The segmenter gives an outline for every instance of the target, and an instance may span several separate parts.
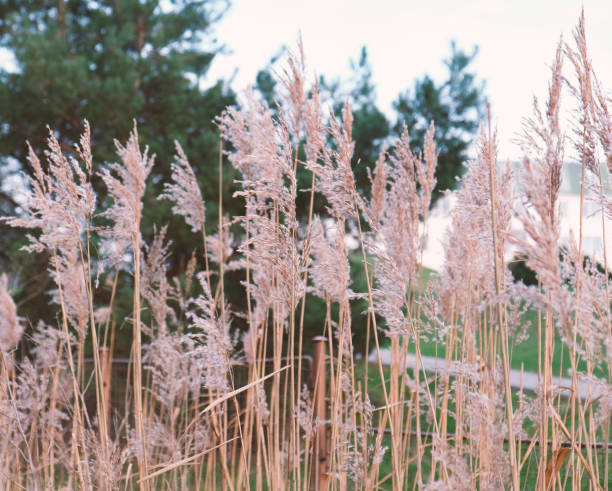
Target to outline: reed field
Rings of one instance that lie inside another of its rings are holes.
[[[612,315],[609,271],[583,257],[581,225],[568,244],[561,242],[558,198],[564,163],[575,154],[582,166],[581,209],[587,199],[598,203],[605,253],[606,221],[612,218],[612,196],[604,190],[612,169],[612,102],[590,63],[582,16],[571,40],[561,40],[552,59],[548,94],[543,102],[535,101],[520,141],[523,159],[517,170],[498,160],[496,134],[490,115],[476,139],[476,158],[466,163],[445,240],[443,269],[424,275],[422,263],[438,152],[432,123],[418,154],[411,150],[407,131],[382,154],[373,168],[369,195],[355,189],[351,108],[346,104],[340,117],[328,111],[306,69],[301,46],[285,62],[277,108],[269,108],[250,91],[218,117],[220,177],[230,165],[239,172],[243,216],[226,216],[220,203],[217,223],[207,223],[205,201],[196,182],[197,166],[177,143],[171,178],[159,199],[171,200],[176,219],[192,232],[194,253],[177,276],[167,274],[172,245],[164,223],[156,224],[154,239],[146,242],[141,234],[147,176],[157,161],[139,141],[136,123],[128,142],[116,142],[116,164],[93,162],[88,121],[76,148],[66,148],[51,130],[47,150],[30,148],[28,161],[33,171],[21,215],[1,219],[29,234],[28,253],[47,255],[54,288],[50,294],[57,311],[54,321],[29,327],[11,296],[12,279],[0,275],[0,479],[2,489],[50,489],[393,490],[608,489],[612,483],[610,417],[612,409]],[[364,302],[370,363],[353,348],[351,305]],[[510,247],[519,248],[539,282],[531,287],[514,280],[506,263]],[[511,367],[524,350],[529,351],[536,388],[511,385]],[[315,300],[326,304],[317,339],[304,336],[304,319]],[[225,279],[229,273],[241,275],[245,311],[230,304]],[[367,288],[354,287],[348,258],[357,257]],[[128,357],[118,356],[119,329],[130,330]],[[133,298],[131,313],[122,315],[116,307],[118,295]],[[442,369],[431,371],[422,362],[425,355],[439,357]],[[297,171],[308,171],[311,184],[307,190],[298,185]],[[296,209],[297,196],[306,197],[310,209],[301,215]],[[314,214],[316,200],[324,200],[326,214]],[[14,349],[20,341],[29,344],[26,354]],[[105,194],[94,193],[94,181],[104,185]],[[521,222],[521,233],[511,229],[512,219]],[[558,383],[559,374],[572,380],[568,385]]]

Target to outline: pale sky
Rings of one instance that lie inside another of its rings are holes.
[[[257,71],[267,66],[269,60],[285,46],[294,49],[300,31],[311,76],[318,74],[331,78],[349,75],[349,59],[357,59],[362,45],[367,47],[380,108],[391,116],[391,103],[401,91],[413,87],[414,79],[428,73],[437,81],[442,81],[446,72],[442,61],[450,54],[450,41],[455,40],[460,48],[469,52],[477,44],[480,50],[472,68],[486,84],[485,90],[492,107],[493,117],[498,129],[500,157],[515,159],[521,154],[513,141],[521,128],[523,118],[530,115],[534,95],[543,101],[546,97],[549,69],[560,34],[569,41],[583,5],[585,9],[588,48],[595,70],[603,86],[612,90],[612,0],[325,0],[233,0],[229,12],[214,26],[216,38],[225,46],[225,53],[216,56],[206,81],[212,83],[220,78],[231,79],[233,89],[240,92],[255,81]],[[10,66],[10,58],[4,50],[0,50],[0,65]]]
[[[520,129],[523,117],[530,115],[533,95],[545,100],[550,66],[560,34],[569,42],[583,4],[585,8],[588,47],[596,71],[604,87],[612,87],[612,0],[558,0],[554,1],[528,0],[497,1],[493,0],[431,0],[427,1],[373,0],[300,0],[234,0],[228,13],[216,26],[217,39],[226,46],[230,54],[218,56],[211,68],[209,80],[235,75],[231,86],[239,92],[254,81],[256,74],[283,45],[295,48],[299,31],[302,35],[309,71],[330,77],[349,74],[349,59],[356,59],[363,44],[367,46],[381,110],[390,110],[392,101],[400,91],[413,86],[414,79],[427,73],[439,81],[446,75],[442,60],[450,54],[450,41],[454,39],[460,48],[470,51],[474,43],[480,47],[472,69],[484,80],[500,138],[500,157],[515,158],[520,153],[512,141]]]

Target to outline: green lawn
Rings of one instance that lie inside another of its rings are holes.
[[[511,368],[538,373],[538,312],[528,308],[523,317],[523,321],[529,324],[527,331],[527,339],[519,343],[512,341],[509,347],[511,354]],[[567,347],[560,338],[559,331],[555,328],[555,342],[553,362],[553,373],[567,378],[571,366]],[[440,357],[445,357],[445,346],[435,342],[421,341],[420,347],[422,355]],[[422,290],[437,272],[423,266],[422,275],[422,287],[417,290]],[[609,367],[595,368],[595,375],[601,377],[607,377]],[[586,371],[586,365],[583,360],[578,363],[578,371]],[[409,348],[410,353],[415,353],[415,347],[412,342]],[[542,316],[542,329],[544,324],[544,320]],[[544,334],[542,333],[542,343]]]
[[[529,322],[530,326],[527,331],[528,337],[523,341],[519,343],[511,342],[510,346],[511,368],[521,370],[538,373],[538,353],[539,349],[538,332],[538,311],[528,310],[525,315],[525,320]],[[558,330],[555,330],[555,341],[553,361],[553,373],[565,377],[569,376],[569,371],[571,367],[568,348],[561,339]],[[421,354],[426,356],[445,357],[445,346],[439,343],[431,341],[421,341],[420,346]],[[595,375],[601,377],[606,377],[608,372],[607,366],[595,369]],[[581,360],[578,365],[578,370],[582,371],[586,371],[586,363]],[[415,345],[411,343],[408,351],[415,354]],[[542,342],[544,335],[542,332]]]
[[[368,372],[368,393],[370,400],[375,407],[380,408],[385,405],[385,400],[377,364],[370,362],[367,366]],[[536,488],[540,447],[536,446],[527,460],[521,472],[521,488],[527,490]],[[426,446],[421,469],[424,481],[429,482],[431,463],[430,447]],[[380,467],[380,478],[382,479],[390,474],[392,470],[390,453],[386,452]],[[366,364],[365,360],[358,360],[355,365],[355,378],[363,382],[365,376]],[[605,449],[595,449],[595,455],[599,462],[599,469],[603,470],[605,459]],[[423,425],[422,432],[431,432],[435,429],[427,424],[427,417],[421,420]],[[525,429],[528,434],[534,434],[533,422],[525,421]],[[455,432],[454,420],[450,417],[447,430],[451,434]],[[410,477],[416,475],[416,462],[413,461],[409,466]],[[381,485],[379,489],[392,489],[392,483],[390,478]],[[561,400],[560,414],[567,414],[567,401]],[[391,439],[389,435],[384,435],[383,446],[391,447]],[[597,431],[596,440],[605,440],[602,427]],[[514,393],[513,400],[513,405],[516,409],[519,404],[518,395]],[[521,454],[525,453],[530,445],[526,442],[521,445]],[[582,479],[582,485],[588,488],[588,477],[585,473]],[[561,470],[560,476],[564,477],[569,460],[567,460]],[[608,441],[612,441],[612,426],[609,430]],[[388,368],[384,367],[384,377],[388,380]],[[449,411],[453,412],[453,404],[452,399],[449,403]],[[547,459],[552,456],[549,449]],[[412,375],[412,371],[408,372]],[[410,427],[414,428],[414,424]]]

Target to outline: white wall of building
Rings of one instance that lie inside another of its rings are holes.
[[[580,228],[580,181],[581,175],[580,168],[577,164],[569,163],[564,166],[563,182],[559,197],[559,207],[561,218],[561,243],[568,243],[572,232],[577,241]],[[441,270],[444,261],[443,241],[450,223],[450,213],[455,204],[456,200],[454,192],[450,192],[438,201],[430,214],[428,230],[428,239],[423,258],[423,265],[434,270]],[[587,193],[585,197],[583,208],[582,234],[583,240],[583,253],[603,264],[604,260],[604,236],[603,232],[601,206],[592,200],[591,194]],[[612,220],[604,219],[608,266],[612,271]],[[522,232],[518,220],[513,220],[512,227],[518,233]],[[606,192],[610,193],[610,176],[606,175],[608,187]],[[510,249],[507,253],[510,259],[514,253]]]

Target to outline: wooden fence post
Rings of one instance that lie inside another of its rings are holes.
[[[326,467],[328,455],[325,420],[326,419],[326,348],[327,338],[323,336],[318,336],[313,338],[314,346],[314,352],[312,376],[313,392],[313,416],[316,427],[315,428],[314,450],[313,461],[314,486],[316,491],[324,491],[327,487],[327,482]]]
[[[109,358],[109,349],[105,347],[99,347],[99,353],[100,367],[102,378],[102,385],[104,406],[103,410],[105,413],[107,425],[107,430],[110,434],[110,429],[111,403],[110,399],[111,393],[111,364]]]

